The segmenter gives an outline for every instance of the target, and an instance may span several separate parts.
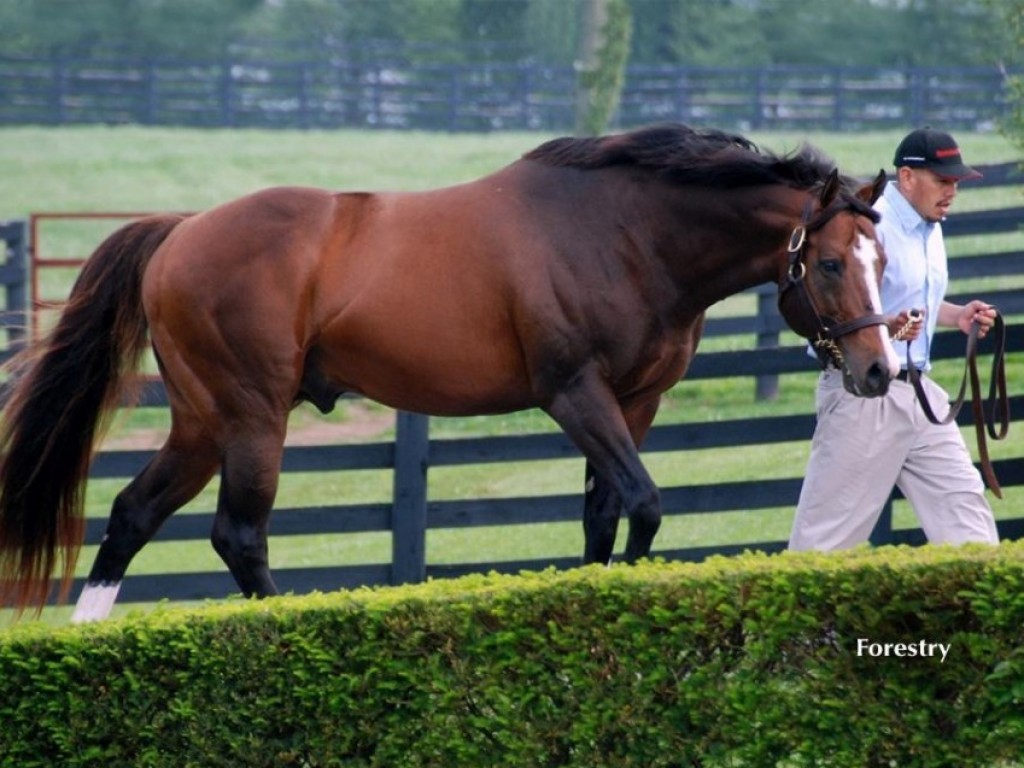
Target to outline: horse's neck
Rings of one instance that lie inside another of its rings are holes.
[[[733,231],[710,224],[694,222],[686,241],[697,245],[688,248],[676,246],[669,255],[670,269],[681,300],[704,309],[724,299],[765,283],[772,283],[778,280],[780,259],[788,231],[783,227],[746,227],[741,231]]]
[[[751,238],[743,242],[725,241],[712,252],[700,256],[701,283],[704,287],[704,302],[707,307],[728,297],[767,282],[774,281],[778,278],[779,248],[777,243],[761,243]]]
[[[787,190],[781,201],[753,206],[749,199],[751,194],[722,190],[722,200],[692,199],[684,214],[675,218],[675,224],[668,233],[662,252],[680,295],[680,301],[687,303],[690,309],[704,309],[721,300],[761,284],[777,281],[786,241],[799,215],[806,193],[797,193]]]

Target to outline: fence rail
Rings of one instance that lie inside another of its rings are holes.
[[[493,563],[434,564],[427,561],[424,547],[428,530],[580,520],[581,494],[520,498],[437,500],[427,496],[427,476],[433,468],[516,461],[541,461],[579,456],[575,446],[561,433],[465,438],[430,438],[428,418],[400,412],[394,441],[355,445],[289,446],[284,453],[282,471],[316,473],[373,469],[393,472],[393,492],[391,502],[276,509],[272,523],[272,537],[381,531],[393,534],[391,562],[350,566],[282,569],[274,574],[281,589],[295,592],[413,581],[490,570],[507,572],[551,566],[567,567],[578,563],[575,557]],[[686,380],[728,377],[754,377],[770,385],[779,374],[804,372],[813,377],[815,367],[803,345],[778,346],[784,325],[775,308],[773,285],[760,292],[756,315],[709,320],[705,336],[755,334],[759,350],[700,352],[694,359]],[[645,442],[644,454],[777,444],[810,439],[815,416],[804,412],[796,415],[654,426]],[[800,476],[663,487],[663,502],[666,516],[793,507],[799,494]],[[237,590],[226,571],[127,577],[120,598],[128,602],[219,597]],[[21,221],[0,225],[8,257],[0,275],[13,275],[7,289],[10,309],[28,307],[29,270],[25,268],[27,225]],[[952,280],[1024,274],[1024,250],[957,257],[949,262]],[[945,226],[949,238],[985,233],[1018,231],[1024,218],[1024,208],[957,214]],[[98,453],[91,470],[92,479],[132,477],[152,456],[150,451],[121,450]],[[209,539],[213,512],[173,515],[157,535],[156,541],[196,541]],[[654,551],[667,559],[699,560],[712,553],[729,554],[748,548],[772,552],[785,547],[780,540]],[[983,297],[997,304],[1006,316],[1024,315],[1024,289],[1009,288],[986,291]],[[1024,457],[996,461],[996,470],[1004,487],[1024,486]],[[937,360],[962,357],[963,337],[957,332],[939,333],[932,349]],[[884,515],[873,540],[913,543],[924,541],[920,530],[892,530],[890,515]],[[1017,182],[1011,164],[983,168],[987,185]],[[1003,538],[1024,537],[1024,517],[998,523]],[[1008,352],[1024,353],[1024,326],[1009,325]],[[106,519],[89,519],[86,526],[86,543],[97,544],[102,539]],[[144,400],[153,405],[163,401],[161,386],[149,386]],[[1014,396],[1010,411],[1020,415],[1024,397]],[[961,423],[969,425],[971,417],[965,408]]]
[[[394,549],[405,552],[422,550],[421,532],[432,529],[579,521],[583,504],[579,493],[554,496],[458,501],[429,501],[415,515],[427,523],[421,531],[390,504],[359,505],[276,510],[272,525],[273,538],[294,535],[392,531],[397,540]],[[483,572],[517,573],[522,570],[572,567],[580,562],[574,557],[432,565],[409,557],[386,563],[282,569],[274,572],[280,589],[297,593],[372,585],[394,584]],[[815,417],[804,415],[653,428],[644,449],[644,455],[664,451],[759,445],[810,439]],[[800,488],[800,476],[665,488],[661,493],[666,516],[794,507]],[[577,455],[573,446],[556,434],[526,437],[432,440],[420,449],[430,467],[464,465],[486,462],[563,458]],[[164,599],[195,600],[219,597],[238,591],[226,570],[199,573],[127,576],[119,599],[126,602],[148,602]],[[655,549],[654,555],[671,560],[699,561],[711,555],[731,555],[749,549],[775,553],[785,548],[785,541],[759,541],[681,549]],[[171,517],[154,541],[208,540],[214,515],[202,513]],[[1024,485],[1024,458],[995,461],[995,470],[1005,488]],[[922,544],[925,538],[919,529],[892,531],[884,518],[875,534],[875,542]],[[1024,536],[1024,518],[998,521],[1001,538],[1014,539]],[[289,448],[285,460],[285,471],[313,471]],[[87,543],[100,543],[105,520],[89,520]],[[401,430],[394,443],[370,445],[371,452],[387,453],[408,439],[408,433]],[[404,484],[396,461],[386,460],[373,468],[396,469],[396,487]],[[406,522],[414,539],[403,544],[397,527]],[[1015,352],[1024,351],[1024,335],[1015,333],[1011,348]],[[352,468],[344,461],[344,453],[334,453],[339,462],[328,468],[333,471]],[[1024,398],[1013,397],[1010,411],[1019,414]],[[425,427],[427,417],[408,415]],[[357,466],[367,468],[361,456]]]
[[[414,64],[384,58],[374,61],[323,58],[304,61],[261,60],[245,57],[208,61],[57,59],[0,58],[0,124],[134,123],[152,125],[294,128],[358,127],[457,131],[522,130],[570,130],[573,125],[575,70],[532,63]],[[995,68],[821,68],[803,67],[725,68],[635,65],[628,68],[618,119],[623,126],[665,120],[742,129],[815,129],[843,131],[934,123],[951,129],[990,130],[1009,109],[1006,74]]]

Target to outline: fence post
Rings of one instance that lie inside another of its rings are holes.
[[[3,324],[6,328],[7,338],[7,350],[1,356],[5,358],[14,354],[24,346],[28,319],[28,293],[27,289],[28,275],[27,263],[28,255],[28,230],[27,221],[0,222],[0,241],[4,244],[0,266],[0,278],[5,292],[6,304],[3,314]]]
[[[832,72],[832,85],[833,111],[831,123],[831,128],[833,131],[840,132],[844,123],[844,119],[846,103],[846,89],[844,86],[843,69],[839,67],[835,67]]]
[[[57,125],[62,125],[66,122],[65,107],[69,76],[68,69],[69,65],[67,60],[62,56],[57,56],[53,62],[52,120],[50,122]]]
[[[907,72],[907,93],[909,118],[907,122],[911,125],[921,125],[926,122],[927,110],[927,89],[926,76],[919,68],[910,68]]]
[[[532,121],[531,96],[533,89],[533,81],[532,74],[535,68],[526,66],[520,64],[517,68],[518,75],[517,82],[519,91],[518,96],[518,100],[520,107],[520,114],[521,124],[517,126],[509,126],[510,128],[514,127],[520,130],[529,130],[533,128]]]
[[[233,66],[231,59],[226,56],[221,60],[221,71],[219,81],[219,96],[220,125],[230,127],[235,125],[234,93]]]
[[[369,102],[371,113],[367,120],[371,126],[378,128],[389,128],[385,123],[383,111],[383,85],[382,81],[383,75],[383,64],[373,66],[373,74],[369,82],[369,87],[371,90],[371,96]]]
[[[392,522],[392,584],[424,582],[426,574],[427,474],[429,459],[429,418],[423,415],[399,411],[396,416]]]
[[[754,87],[751,101],[752,103],[751,126],[755,129],[759,129],[763,127],[765,123],[765,106],[766,74],[764,68],[758,68],[754,75]]]
[[[777,290],[775,284],[765,284],[757,287],[756,338],[756,349],[762,349],[775,348],[779,346],[779,332],[772,320],[779,315],[776,302]],[[778,374],[763,374],[756,377],[755,392],[756,401],[774,400],[778,397],[779,379]]]
[[[461,83],[462,67],[453,63],[446,68],[441,68],[441,71],[448,70],[448,85],[447,114],[445,120],[448,132],[457,132],[459,128],[459,109],[462,99],[462,87]],[[473,129],[471,121],[468,128]]]
[[[892,518],[893,504],[891,494],[882,509],[880,516],[869,538],[869,540],[872,546],[880,546],[892,544],[893,540]]]
[[[313,78],[309,70],[309,63],[304,61],[295,65],[297,73],[296,81],[297,95],[299,104],[298,111],[299,126],[304,130],[308,130],[313,126],[315,119],[310,110],[310,85]]]

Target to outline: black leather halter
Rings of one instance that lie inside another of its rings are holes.
[[[820,312],[807,288],[805,280],[807,272],[806,255],[809,234],[822,228],[835,216],[842,211],[852,209],[859,213],[858,207],[849,198],[845,198],[821,212],[811,221],[811,203],[805,209],[802,221],[792,232],[787,248],[788,258],[788,268],[779,281],[778,304],[779,311],[792,330],[810,341],[817,353],[823,367],[830,361],[839,369],[845,371],[845,361],[839,346],[836,342],[839,338],[866,327],[877,325],[888,325],[885,316],[880,314],[865,315],[848,321],[840,322]]]

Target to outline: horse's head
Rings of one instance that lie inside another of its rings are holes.
[[[870,397],[885,395],[891,378],[898,373],[899,363],[892,348],[880,299],[880,283],[885,261],[884,253],[876,241],[874,228],[879,216],[870,208],[880,194],[885,181],[884,171],[871,183],[854,192],[845,190],[837,172],[833,172],[821,189],[808,203],[801,221],[792,232],[779,282],[779,309],[789,326],[812,343],[824,365],[830,362],[842,371],[846,388],[854,394]]]

